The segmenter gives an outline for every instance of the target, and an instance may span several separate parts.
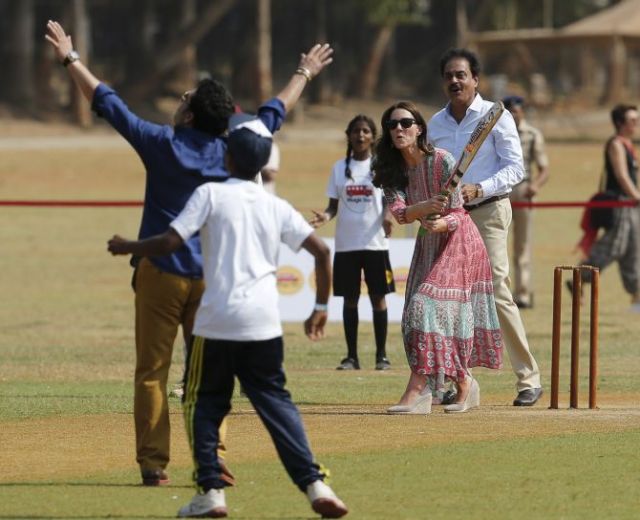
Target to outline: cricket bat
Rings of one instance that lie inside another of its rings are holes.
[[[454,169],[454,172],[445,185],[442,194],[448,196],[456,189],[478,151],[501,116],[505,109],[504,105],[501,101],[497,101],[481,119],[476,126],[463,150],[463,152]]]
[[[489,110],[477,124],[463,150],[462,154],[455,167],[453,173],[446,183],[440,194],[449,197],[459,184],[478,151],[501,116],[505,109],[504,104],[500,101],[496,101]],[[431,215],[428,220],[434,220],[441,217],[439,215]],[[418,234],[422,234],[426,231],[421,227]]]

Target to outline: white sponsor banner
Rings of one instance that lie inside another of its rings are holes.
[[[282,321],[287,322],[302,322],[309,317],[315,302],[315,284],[314,259],[307,251],[303,250],[296,254],[284,245],[280,250],[279,266],[278,271],[279,308]],[[406,281],[415,243],[415,239],[389,239],[389,254],[395,282],[396,292],[386,295],[389,321],[394,322],[400,322],[402,314]],[[361,296],[359,302],[359,317],[361,321],[372,321],[372,310],[364,278],[361,287]],[[329,321],[342,321],[343,298],[331,296],[329,302]],[[323,239],[330,248],[333,256],[334,248],[334,239]]]

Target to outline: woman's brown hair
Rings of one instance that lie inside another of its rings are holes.
[[[372,167],[374,174],[373,184],[378,187],[404,189],[408,183],[405,171],[407,166],[400,152],[393,144],[387,124],[393,111],[397,109],[404,109],[411,113],[417,124],[422,130],[421,134],[417,136],[417,147],[427,155],[432,155],[433,147],[427,144],[427,131],[426,122],[414,103],[409,101],[399,101],[387,108],[383,114],[381,120],[382,134],[375,146],[375,152]]]

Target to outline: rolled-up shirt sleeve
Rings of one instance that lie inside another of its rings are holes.
[[[152,123],[144,120],[131,111],[125,103],[113,89],[100,82],[94,93],[92,104],[92,108],[95,113],[109,122],[114,129],[131,144],[136,151],[140,152],[145,146],[149,140],[154,139],[171,129],[170,127]]]
[[[259,107],[258,111],[258,115],[268,129],[273,133],[280,129],[286,114],[285,111],[284,105],[280,99],[276,98],[272,98]]]
[[[479,182],[482,188],[485,197],[490,197],[494,195],[509,192],[511,188],[522,181],[525,175],[521,144],[515,123],[511,114],[505,110],[490,135],[498,160],[498,171],[490,177]],[[484,146],[490,143],[485,143]]]

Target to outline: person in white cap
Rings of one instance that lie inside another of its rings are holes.
[[[246,114],[236,114],[230,118],[226,162],[231,178],[223,183],[207,183],[196,189],[183,210],[164,233],[136,241],[129,241],[116,235],[107,243],[111,254],[163,255],[175,250],[196,233],[200,233],[204,259],[205,292],[197,312],[187,366],[186,390],[183,404],[186,427],[195,464],[194,477],[198,491],[191,501],[179,510],[178,517],[226,517],[225,485],[217,454],[219,426],[230,410],[235,375],[271,435],[281,460],[294,483],[306,494],[314,511],[326,518],[340,518],[349,510],[324,481],[325,474],[313,458],[299,413],[284,385],[282,329],[279,316],[276,273],[280,242],[284,243],[294,250],[305,249],[315,257],[316,286],[316,303],[304,326],[305,332],[312,341],[324,336],[331,275],[330,250],[301,215],[289,203],[270,194],[252,180],[268,159],[272,142],[271,134],[262,121]]]
[[[47,24],[46,39],[50,44],[59,63],[63,66],[82,94],[92,104],[92,109],[128,141],[140,158],[145,170],[145,194],[139,238],[148,238],[166,229],[171,221],[176,218],[195,189],[203,183],[225,181],[230,175],[224,167],[228,121],[236,106],[230,93],[221,82],[205,78],[181,96],[173,117],[173,125],[161,125],[144,120],[130,110],[118,94],[95,76],[73,48],[72,40],[59,23],[51,20]],[[148,486],[166,485],[170,482],[167,467],[170,461],[170,426],[167,384],[175,340],[180,326],[186,345],[190,343],[195,314],[204,290],[200,236],[193,235],[171,254],[149,258],[132,256],[131,264],[134,268],[131,284],[135,294],[135,365],[133,414],[136,440],[136,460],[140,469],[142,484]],[[258,116],[271,131],[278,131],[287,112],[293,108],[309,81],[331,63],[333,50],[329,44],[316,44],[299,58],[298,67],[282,90],[258,109]],[[233,475],[224,467],[229,482],[233,482]],[[220,442],[220,456],[224,451],[224,443]]]

